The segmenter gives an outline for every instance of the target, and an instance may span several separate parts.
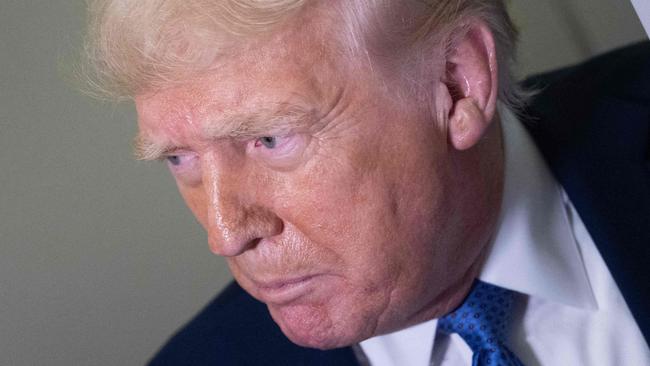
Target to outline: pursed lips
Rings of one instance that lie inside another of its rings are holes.
[[[310,275],[282,278],[270,280],[262,281],[251,279],[250,282],[255,286],[255,292],[262,302],[278,305],[283,305],[295,301],[308,294],[314,290],[314,283],[324,276],[317,274],[310,274]]]

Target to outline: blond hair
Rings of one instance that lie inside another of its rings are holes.
[[[507,13],[503,0],[231,0],[89,0],[90,21],[86,50],[85,73],[98,94],[113,97],[130,97],[185,80],[206,70],[240,40],[269,32],[310,5],[318,5],[331,8],[343,21],[342,41],[349,54],[381,54],[387,49],[410,50],[411,59],[426,59],[430,53],[424,52],[427,45],[444,43],[445,49],[453,48],[453,35],[467,30],[462,28],[469,19],[478,19],[487,24],[494,34],[499,65],[499,100],[515,108],[524,98],[510,71],[515,55],[516,31]],[[399,62],[407,67],[412,66],[401,57]]]

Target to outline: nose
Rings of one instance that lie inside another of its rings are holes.
[[[216,254],[227,257],[236,256],[254,247],[263,239],[280,234],[283,228],[282,220],[269,209],[260,204],[256,199],[261,190],[248,182],[256,180],[247,178],[245,174],[238,170],[238,166],[228,170],[224,164],[207,164],[209,169],[204,170],[204,186],[208,199],[206,230],[208,235],[208,241],[211,251]]]

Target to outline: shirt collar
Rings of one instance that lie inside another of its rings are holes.
[[[371,338],[359,343],[362,349],[371,366],[415,365],[428,365],[433,347],[436,330],[437,319],[434,319],[399,331],[384,335]]]
[[[528,295],[575,307],[596,309],[596,303],[577,244],[574,238],[571,224],[567,214],[567,206],[570,202],[565,201],[562,189],[553,177],[528,133],[511,111],[501,107],[502,126],[505,154],[505,176],[502,206],[496,233],[492,243],[492,247],[479,278],[484,281]]]

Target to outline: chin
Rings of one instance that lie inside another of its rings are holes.
[[[343,319],[332,319],[325,306],[322,305],[302,304],[300,305],[290,305],[278,307],[270,305],[269,310],[274,320],[280,327],[283,333],[294,343],[300,346],[325,350],[349,346],[369,337],[364,337],[361,330],[353,320],[347,321]]]

